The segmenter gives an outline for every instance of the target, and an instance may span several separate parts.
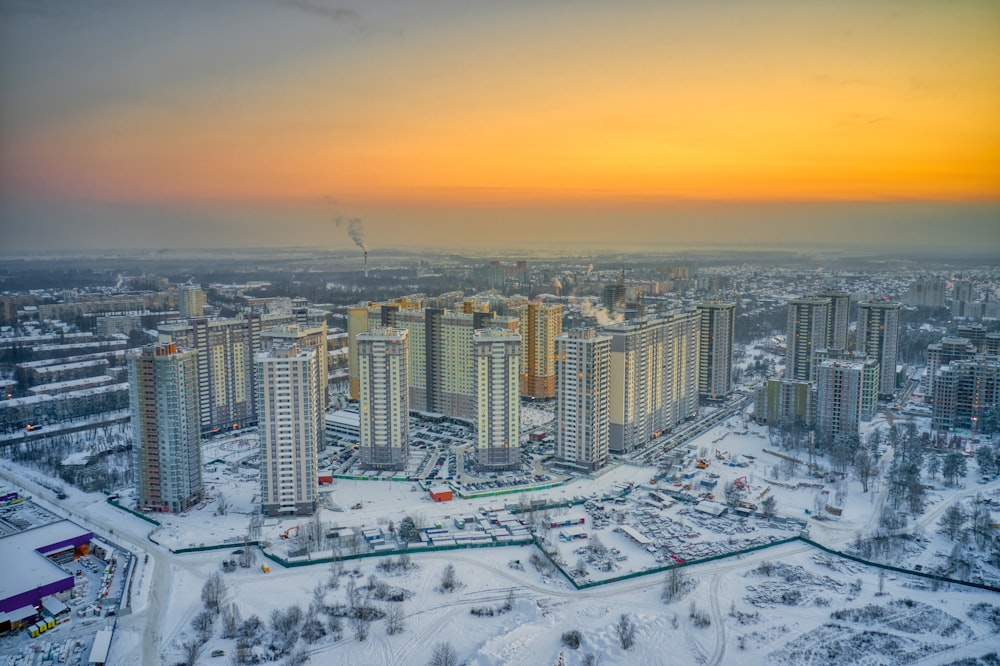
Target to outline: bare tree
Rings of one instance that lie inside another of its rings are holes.
[[[457,654],[454,647],[449,642],[439,642],[434,645],[431,660],[428,662],[428,666],[458,666],[458,661]]]
[[[288,656],[281,666],[301,666],[309,662],[310,658],[309,654],[303,650],[299,650]]]
[[[761,502],[761,515],[765,518],[771,518],[775,515],[777,502],[774,495],[769,495]]]
[[[240,620],[240,615],[237,603],[233,602],[224,607],[222,611],[222,624],[223,626],[222,637],[229,639],[237,637]]]
[[[398,604],[391,604],[386,607],[385,611],[386,633],[390,635],[401,633],[405,630],[405,615],[402,606]]]
[[[448,563],[442,573],[442,577],[439,589],[443,592],[453,592],[460,584],[456,577],[454,565],[450,563]]]
[[[585,653],[582,658],[582,666],[599,666],[600,660],[599,655],[592,653]]]
[[[370,624],[370,620],[356,613],[351,619],[355,637],[359,641],[363,641],[367,639],[369,632]]]
[[[196,666],[197,662],[203,651],[205,646],[204,642],[203,642],[196,639],[185,642],[181,647],[183,656],[183,663],[187,666]]]
[[[675,564],[669,569],[662,588],[661,599],[664,603],[670,603],[682,594],[687,586],[687,582],[681,568]]]
[[[201,595],[203,603],[208,610],[214,613],[219,613],[226,596],[227,591],[225,583],[220,572],[214,572],[209,577],[204,584]]]
[[[628,614],[622,613],[618,622],[615,626],[615,632],[618,639],[619,643],[623,650],[628,650],[634,645],[635,637],[635,626]]]
[[[192,620],[191,624],[201,642],[205,644],[211,636],[214,626],[216,615],[209,610],[205,609],[196,615]]]
[[[230,508],[230,504],[224,494],[220,493],[217,498],[217,504],[215,514],[218,516],[224,516],[228,514]]]

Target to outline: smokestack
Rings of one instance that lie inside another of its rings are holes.
[[[368,278],[367,257],[367,250],[365,250],[364,253],[364,276],[366,280]]]

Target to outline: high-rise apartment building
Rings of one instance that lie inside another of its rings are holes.
[[[980,422],[986,410],[1000,406],[1000,361],[993,357],[980,356],[972,359],[954,360],[940,367],[937,371],[933,386],[932,429],[939,430],[970,429],[974,434],[980,430]]]
[[[538,302],[531,302],[512,308],[519,318],[519,333],[522,339],[521,384],[521,396],[544,399],[553,398],[555,394],[554,338],[562,331],[562,305],[548,305]]]
[[[843,350],[847,348],[850,313],[850,305],[851,297],[848,292],[834,291],[824,291],[815,295],[819,298],[828,298],[830,302],[825,347],[829,349]]]
[[[409,395],[407,383],[408,365],[408,330],[380,326],[357,336],[359,371],[360,409],[360,451],[362,466],[371,469],[405,470],[409,453]]]
[[[798,423],[803,426],[811,426],[815,421],[816,403],[815,388],[810,382],[782,379],[769,379],[765,385],[757,389],[755,396],[755,419],[758,424],[777,425]]]
[[[278,347],[296,347],[300,349],[313,349],[316,353],[317,361],[315,365],[321,403],[321,409],[325,411],[328,403],[327,387],[329,382],[328,369],[327,338],[327,326],[324,320],[319,326],[309,327],[304,324],[286,324],[272,327],[261,332],[261,350],[266,351]]]
[[[177,290],[176,301],[177,307],[181,317],[187,318],[198,317],[202,317],[204,312],[204,307],[206,303],[206,295],[199,285],[186,284],[180,286]]]
[[[859,351],[867,356],[875,358],[879,365],[878,395],[889,398],[894,392],[896,387],[896,371],[899,342],[900,304],[880,301],[869,301],[859,303],[857,339]]]
[[[201,446],[198,407],[198,375],[197,352],[181,350],[174,343],[144,347],[140,354],[129,357],[129,382],[131,417],[133,433],[133,458],[139,507],[145,510],[168,512],[180,512],[189,509],[202,499],[204,493],[201,470]]]
[[[816,430],[819,437],[831,441],[839,435],[858,435],[862,416],[862,406],[865,374],[863,362],[828,359],[819,363],[817,374],[816,399]]]
[[[790,300],[788,306],[785,367],[784,378],[796,381],[815,381],[815,370],[814,355],[817,350],[826,348],[830,303],[828,298],[809,297]]]
[[[320,383],[319,368],[321,353],[314,349],[279,343],[255,356],[257,378],[256,395],[261,445],[261,493],[262,511],[265,516],[310,515],[316,511],[318,495],[318,457],[320,449],[325,447],[322,392],[326,382]]]
[[[251,314],[244,317],[229,319],[213,319],[197,318],[185,322],[161,324],[158,329],[160,343],[172,342],[184,348],[198,351],[199,409],[202,434],[229,428],[255,425],[257,420],[254,398],[253,367],[254,354],[260,350],[260,334],[262,327],[262,315]]]
[[[909,305],[913,305],[923,307],[943,307],[945,303],[946,281],[939,278],[925,278],[917,280],[910,284],[909,289],[902,299]]]
[[[972,359],[976,356],[978,349],[966,338],[946,336],[939,342],[928,345],[926,356],[926,395],[933,400],[935,393],[935,384],[938,371],[941,367],[954,361]]]
[[[477,467],[483,470],[516,469],[520,468],[520,376],[521,340],[519,335],[503,328],[488,328],[475,331],[473,338],[475,370],[476,398]]]
[[[732,368],[733,346],[735,331],[735,302],[710,301],[697,305],[701,316],[699,334],[698,390],[701,397],[712,401],[724,399],[733,392]]]
[[[354,400],[359,399],[359,363],[356,340],[357,336],[368,331],[377,326],[392,326],[394,314],[401,311],[421,310],[421,300],[403,297],[384,303],[365,303],[348,309],[349,385],[349,399]]]
[[[625,453],[644,445],[651,439],[698,413],[698,336],[701,317],[697,310],[673,313],[658,319],[644,318],[607,326],[601,332],[611,337],[610,449],[614,452]]]
[[[598,470],[608,463],[610,432],[610,382],[611,336],[597,333],[593,328],[568,330],[555,337],[556,381],[555,431],[555,455],[560,465],[587,473]]]

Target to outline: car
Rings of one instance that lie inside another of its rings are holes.
[[[211,656],[214,657],[219,657],[226,656],[226,651],[221,649],[216,649],[211,652]]]

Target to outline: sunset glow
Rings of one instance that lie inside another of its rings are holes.
[[[67,7],[61,13],[7,11],[0,16],[3,142],[0,150],[4,199],[96,202],[102,205],[303,204],[329,200],[356,207],[515,205],[662,205],[677,201],[746,202],[866,201],[993,202],[1000,197],[1000,6],[992,2],[882,3],[717,3],[707,8],[686,3],[468,3],[403,3],[351,9],[304,2],[166,7],[123,5],[103,10]],[[15,224],[10,209],[4,209],[3,226]]]

